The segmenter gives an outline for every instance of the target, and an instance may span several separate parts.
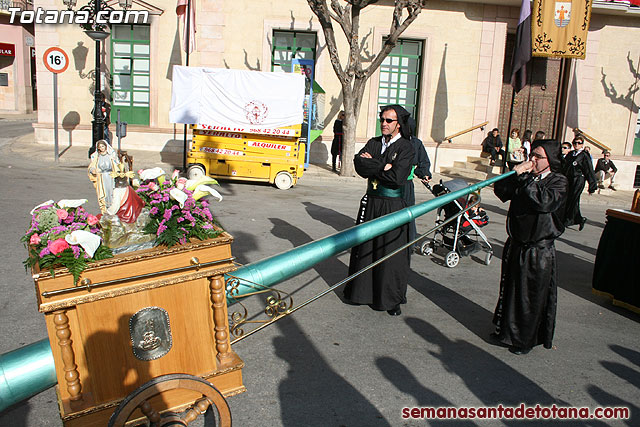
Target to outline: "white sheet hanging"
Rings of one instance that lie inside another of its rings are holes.
[[[303,122],[303,107],[305,84],[304,76],[291,73],[277,73],[197,67],[174,66],[173,76],[172,99],[170,114],[170,123],[201,124],[248,129],[268,129],[299,124]]]

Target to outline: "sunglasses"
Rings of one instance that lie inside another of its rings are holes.
[[[389,124],[397,121],[397,119],[384,118],[380,118],[380,122],[383,123],[385,122]]]

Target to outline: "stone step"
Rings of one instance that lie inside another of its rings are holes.
[[[476,180],[482,181],[487,179],[488,173],[471,169],[452,167],[440,167],[440,173],[444,175],[451,176],[455,176],[465,178],[470,178]]]
[[[489,166],[490,164],[491,159],[490,158],[471,156],[467,156],[467,162],[476,164],[480,164],[484,165]],[[502,166],[502,161],[498,159],[495,163],[496,166]]]
[[[492,167],[487,164],[476,163],[467,161],[466,162],[462,161],[454,161],[453,166],[455,168],[474,170],[485,172],[489,172]]]

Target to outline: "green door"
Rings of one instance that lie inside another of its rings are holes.
[[[404,107],[418,123],[418,113],[420,88],[421,58],[423,46],[423,41],[400,39],[394,48],[381,64],[378,95],[378,111],[381,106],[392,104],[398,104]],[[378,121],[376,135],[380,135],[380,125]]]
[[[111,39],[111,57],[113,85],[112,92],[112,112],[111,116],[112,122],[116,122],[118,108],[121,113],[121,120],[129,124],[144,125],[149,125],[149,105],[150,95],[149,91],[150,75],[150,27],[145,25],[113,25]]]

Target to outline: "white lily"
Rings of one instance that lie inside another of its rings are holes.
[[[80,245],[91,258],[99,246],[101,242],[101,238],[97,235],[84,230],[76,230],[66,236],[65,235],[65,240],[72,245]]]
[[[53,204],[54,202],[53,200],[49,200],[47,201],[42,203],[36,206],[31,210],[30,214],[33,215],[35,211],[36,210],[41,207],[44,206]]]
[[[188,198],[187,194],[180,190],[176,188],[172,188],[169,192],[170,196],[179,203],[180,207],[183,208],[185,202]]]
[[[193,195],[194,199],[197,200],[206,195],[207,193],[218,199],[218,201],[222,201],[223,197],[214,189],[209,186],[202,184],[196,187],[194,192]]]
[[[85,199],[61,199],[57,204],[62,208],[76,208],[80,206],[81,206],[89,200]]]
[[[139,175],[141,180],[150,180],[155,179],[165,174],[165,172],[159,167],[155,167],[157,168],[148,169],[139,171]]]

